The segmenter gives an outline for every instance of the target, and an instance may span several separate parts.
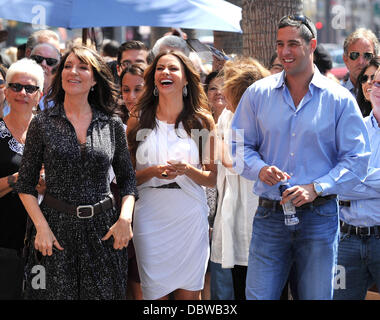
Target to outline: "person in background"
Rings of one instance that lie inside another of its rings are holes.
[[[272,56],[269,63],[269,70],[271,73],[272,74],[278,73],[283,71],[283,66],[280,61],[277,55],[277,52],[275,52]]]
[[[145,64],[133,64],[124,68],[120,76],[120,83],[122,98],[124,103],[123,106],[122,119],[126,130],[130,122],[138,118],[138,114],[136,112],[136,105],[143,91],[144,85],[144,72],[146,67]],[[138,270],[135,251],[132,238],[127,247],[128,251],[128,298],[129,296],[134,300],[142,300],[142,294],[141,283]],[[113,181],[111,184],[111,189],[116,198],[118,204],[120,200],[119,193],[117,187],[117,181]],[[119,203],[118,207],[120,207]]]
[[[49,92],[54,74],[56,68],[60,60],[61,56],[59,51],[55,47],[48,43],[40,43],[35,45],[30,54],[30,58],[40,64],[44,71],[44,86],[43,97],[40,102],[38,106],[38,110],[45,110],[45,98]],[[50,107],[53,105],[50,103]]]
[[[223,269],[220,263],[213,262],[210,258],[206,276],[205,287],[209,283],[210,297],[211,300],[233,300],[234,298],[232,276],[230,269]],[[214,120],[216,124],[220,115],[226,107],[227,103],[223,94],[223,72],[218,72],[214,71],[207,75],[205,80],[204,87],[208,100],[208,104]],[[209,215],[210,237],[210,244],[211,246],[212,232],[217,209],[218,195],[216,187],[206,187],[206,193],[209,207],[210,207]]]
[[[6,103],[5,95],[5,91],[6,81],[5,82],[7,70],[6,66],[0,65],[0,118],[2,118],[7,114],[9,113],[9,107]],[[6,110],[3,109],[7,108],[6,109]]]
[[[184,53],[188,58],[190,54],[190,50],[188,46],[186,41],[181,37],[174,35],[167,35],[163,37],[158,39],[155,43],[151,50],[153,58],[155,57],[161,52],[173,50],[175,51],[179,51],[183,53]]]
[[[121,44],[118,50],[117,61],[117,72],[119,76],[123,70],[128,66],[138,63],[143,64],[147,64],[148,49],[143,42],[135,40],[131,40]]]
[[[39,43],[48,43],[55,47],[60,53],[60,40],[59,35],[55,32],[51,30],[45,29],[43,29],[41,30],[36,31],[29,36],[26,44],[25,53],[25,57],[29,58],[34,47]]]
[[[114,40],[105,40],[101,49],[101,54],[104,59],[108,62],[117,60],[118,52],[119,46],[120,48],[120,44],[118,41]]]
[[[17,60],[20,60],[25,57],[26,45],[26,43],[22,44],[17,47]]]
[[[99,54],[88,47],[81,46],[73,48],[64,55],[57,69],[47,101],[54,101],[54,106],[43,112],[37,114],[30,123],[16,189],[34,225],[31,235],[28,260],[25,270],[26,299],[65,299],[69,300],[90,299],[125,299],[127,290],[127,246],[132,236],[131,222],[134,203],[137,196],[135,175],[130,159],[123,125],[120,118],[116,116],[116,102],[117,90],[112,82],[109,69]],[[120,215],[116,210],[110,189],[109,171],[112,165],[120,191],[121,205]],[[42,203],[38,203],[35,189],[42,163],[45,169],[46,191]],[[46,289],[42,290],[35,286],[33,268],[37,263],[45,268]]]
[[[374,76],[379,67],[379,58],[374,58],[370,60],[369,64],[365,67],[363,69],[360,73],[357,80],[357,101],[360,109],[362,113],[363,117],[369,116],[372,110],[372,105],[370,101],[370,90],[372,86],[372,81],[374,80]]]
[[[218,167],[217,186],[219,198],[213,232],[211,251],[211,260],[220,263],[223,268],[230,268],[232,273],[235,300],[245,300],[245,289],[250,239],[251,241],[253,219],[258,203],[258,197],[252,191],[254,181],[250,181],[234,172],[232,168],[232,157],[229,150],[231,143],[231,122],[241,97],[247,88],[256,81],[270,75],[269,71],[264,68],[259,62],[251,58],[240,58],[233,61],[227,61],[224,67],[224,81],[223,92],[227,101],[227,108],[223,112],[218,121],[218,136],[220,140],[220,146],[218,150],[218,159],[222,165]]]
[[[367,71],[377,66],[373,79],[368,85],[366,92],[368,98],[368,92],[372,108],[371,114],[364,119],[370,139],[371,155],[367,177],[353,188],[339,194],[340,214],[340,238],[338,252],[338,270],[337,277],[344,277],[344,286],[335,288],[334,293],[334,300],[364,300],[368,290],[375,284],[380,288],[380,194],[380,126],[380,74],[379,70],[380,58],[374,58],[369,63]],[[367,78],[373,71],[367,74],[363,73],[362,77]]]
[[[216,181],[216,169],[213,159],[213,144],[210,132],[214,129],[214,122],[207,106],[207,99],[202,87],[199,76],[188,57],[179,51],[160,52],[146,71],[144,76],[145,84],[144,91],[137,105],[138,118],[135,126],[129,126],[128,139],[129,147],[135,163],[137,181],[140,197],[135,209],[133,231],[136,254],[144,299],[168,299],[169,295],[173,294],[174,299],[198,300],[203,286],[209,255],[209,241],[207,216],[208,210],[206,195],[202,186],[213,187]],[[194,137],[197,131],[199,137]]]
[[[0,299],[21,299],[24,268],[24,262],[22,258],[22,252],[26,230],[27,213],[18,195],[15,191],[15,185],[19,176],[19,169],[23,153],[28,128],[33,117],[33,109],[38,103],[42,95],[44,79],[44,74],[42,68],[30,59],[22,59],[12,64],[5,77],[5,87],[0,90],[6,97],[10,107],[10,112],[4,118],[0,118],[0,150],[1,154],[0,161],[0,204],[1,208],[0,221]],[[39,175],[43,173],[38,170],[36,182],[32,187],[36,193],[43,193],[43,188],[36,185],[44,185],[43,180]]]
[[[349,72],[347,79],[341,84],[350,91],[355,98],[356,96],[355,87],[358,86],[356,82],[359,74],[362,70],[369,62],[373,57],[378,56],[379,52],[379,42],[375,34],[371,30],[363,28],[359,28],[353,32],[345,39],[343,47],[344,51],[343,56],[343,60]]]

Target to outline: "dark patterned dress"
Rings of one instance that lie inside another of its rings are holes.
[[[93,117],[88,129],[86,143],[82,147],[78,142],[74,128],[67,118],[62,105],[58,105],[37,115],[32,121],[28,130],[26,143],[17,185],[17,192],[37,196],[35,189],[42,163],[44,164],[47,193],[58,199],[76,206],[97,203],[110,194],[109,168],[113,167],[118,183],[121,196],[130,195],[137,197],[136,180],[128,152],[125,133],[121,120],[107,115],[92,106]],[[34,241],[31,241],[28,260],[26,266],[26,287],[25,298],[30,299],[125,299],[127,280],[127,250],[113,250],[113,237],[106,241],[101,240],[118,218],[118,214],[114,208],[93,216],[89,219],[82,219],[67,213],[60,212],[47,206],[42,202],[40,207],[53,233],[64,250],[60,251],[54,248],[52,256],[41,256],[34,248]],[[35,234],[33,229],[32,240]],[[42,265],[45,276],[41,270]]]

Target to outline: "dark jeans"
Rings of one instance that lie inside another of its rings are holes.
[[[0,248],[0,300],[13,299],[11,300],[22,299],[23,274],[24,272],[24,261],[21,256],[21,252],[13,249],[4,248]]]

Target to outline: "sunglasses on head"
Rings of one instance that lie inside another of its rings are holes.
[[[290,15],[286,17],[284,17],[291,20],[300,22],[308,28],[308,29],[311,33],[314,39],[315,37],[315,35],[307,19],[304,15]]]
[[[57,64],[58,62],[58,60],[53,58],[48,58],[38,55],[31,55],[30,58],[37,62],[39,64],[40,64],[45,60],[47,65],[49,66],[53,66]]]
[[[38,86],[30,85],[24,85],[17,83],[9,83],[8,86],[15,92],[19,92],[24,88],[26,93],[31,94],[37,91],[39,88]]]
[[[349,54],[349,58],[354,61],[359,58],[360,54],[359,52],[350,52]],[[374,54],[369,52],[366,52],[362,54],[365,60],[366,59],[368,61],[372,59],[374,56]]]
[[[368,80],[371,80],[371,82],[374,78],[374,73],[373,75],[369,75],[363,74],[359,80],[360,83],[363,84],[368,82]]]

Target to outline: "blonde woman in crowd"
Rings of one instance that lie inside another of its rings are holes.
[[[250,181],[240,176],[232,170],[232,162],[229,149],[231,136],[230,126],[233,116],[241,97],[247,88],[256,81],[271,74],[259,62],[251,58],[240,58],[234,61],[226,62],[224,68],[224,84],[223,93],[228,103],[227,108],[222,112],[218,122],[218,136],[221,140],[220,146],[218,150],[219,159],[223,165],[219,166],[217,181],[218,198],[217,211],[214,224],[212,240],[211,261],[222,264],[222,268],[232,268],[235,300],[245,300],[245,282],[248,263],[249,248],[252,231],[253,218],[258,204],[258,197],[253,194],[252,190],[254,181]]]

